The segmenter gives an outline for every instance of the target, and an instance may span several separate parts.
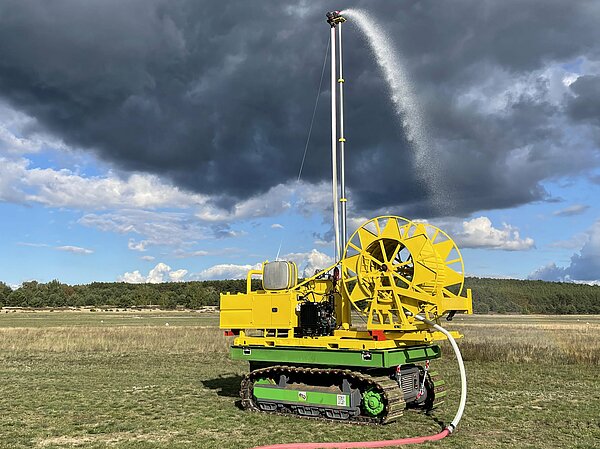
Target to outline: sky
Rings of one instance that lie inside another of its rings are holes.
[[[349,20],[344,26],[345,125],[349,231],[377,215],[396,215],[432,223],[449,233],[461,248],[467,275],[476,276],[600,283],[600,54],[600,3],[589,1],[354,1],[227,1],[106,0],[102,2],[3,0],[0,5],[0,280],[14,287],[29,279],[45,282],[55,279],[72,284],[96,281],[154,282],[239,278],[265,260],[295,260],[304,275],[333,262],[328,71],[319,92],[319,83],[330,36],[324,13],[333,9],[365,10],[388,39],[418,109],[427,146],[420,154],[406,124],[414,119],[409,108],[398,116],[392,90],[361,29]],[[306,145],[316,100],[313,130]]]

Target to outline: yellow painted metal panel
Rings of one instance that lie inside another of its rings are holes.
[[[292,329],[298,325],[295,307],[297,302],[295,292],[286,291],[279,293],[254,292],[249,294],[222,295],[221,302],[220,327],[228,329]]]
[[[397,220],[389,219],[388,220],[382,232],[382,235],[386,238],[394,239],[395,240],[399,240],[400,238],[400,234]]]
[[[251,328],[266,329],[271,327],[271,305],[270,294],[265,293],[261,294],[251,294],[252,312],[252,317]]]
[[[398,332],[389,334],[390,338],[385,340],[374,340],[367,334],[362,338],[340,338],[336,336],[330,336],[307,338],[288,338],[266,337],[237,337],[234,341],[234,345],[245,346],[277,346],[311,348],[342,349],[367,350],[378,349],[385,349],[417,345],[427,343],[446,340],[446,336],[440,332],[418,331],[413,332]],[[455,338],[462,338],[461,334],[455,331],[451,331],[451,335]]]
[[[227,329],[242,329],[251,327],[252,313],[252,304],[248,299],[247,295],[222,295],[220,305],[220,327]]]
[[[371,232],[368,230],[364,228],[360,228],[357,230],[360,240],[360,241],[362,248],[365,248],[369,247],[372,242],[376,240],[377,236],[376,236]]]
[[[296,302],[294,296],[296,295],[288,293],[276,294],[271,294],[271,326],[272,328],[287,329],[291,329],[297,326],[297,319],[294,306]]]
[[[455,246],[453,241],[451,240],[447,240],[434,244],[434,247],[440,258],[444,261],[446,261],[450,253],[454,247]]]
[[[459,273],[452,269],[448,267],[446,267],[446,269],[444,281],[444,286],[450,286],[454,285],[459,284],[464,280],[464,275],[461,273]]]

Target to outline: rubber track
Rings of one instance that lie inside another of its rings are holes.
[[[432,406],[429,410],[425,412],[429,412],[440,407],[440,406],[444,404],[447,393],[446,390],[446,382],[441,378],[437,372],[430,372],[429,375],[434,388],[434,402]]]
[[[255,370],[249,373],[242,379],[240,393],[242,407],[249,410],[281,415],[292,414],[299,417],[337,422],[350,422],[358,424],[386,424],[394,421],[403,414],[406,405],[403,398],[403,394],[396,381],[386,376],[373,377],[367,374],[349,370],[310,368],[283,366],[274,366]],[[374,388],[384,395],[385,403],[385,414],[380,417],[370,417],[364,415],[352,416],[345,420],[333,419],[321,416],[316,417],[297,414],[287,408],[282,411],[264,411],[259,409],[255,403],[252,392],[255,379],[263,377],[270,377],[277,378],[280,374],[291,373],[301,378],[302,374],[312,375],[332,375],[340,378],[345,377],[354,385],[361,385],[360,389],[362,394],[367,388]]]
[[[430,414],[433,410],[437,409],[443,405],[445,401],[446,393],[446,382],[442,380],[437,372],[428,372],[428,378],[426,384],[428,389],[433,389],[434,395],[434,399],[433,403],[425,403],[420,406],[416,407],[410,407],[406,408],[415,412]]]

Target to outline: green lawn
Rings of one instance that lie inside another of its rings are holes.
[[[444,373],[451,389],[445,408],[431,416],[409,412],[398,422],[385,426],[364,426],[328,423],[241,411],[236,407],[238,384],[247,367],[244,363],[229,361],[225,349],[227,342],[217,329],[205,329],[216,324],[216,317],[191,312],[119,313],[46,312],[42,314],[10,313],[0,315],[0,447],[7,448],[62,448],[67,447],[116,448],[244,448],[280,442],[370,440],[432,434],[440,430],[440,423],[451,419],[458,401],[456,362],[449,356],[435,364],[437,370]],[[504,363],[496,360],[479,361],[474,352],[466,363],[469,379],[469,399],[465,415],[458,432],[445,440],[419,447],[477,448],[516,447],[530,448],[600,447],[600,384],[597,365],[568,363],[546,359]],[[470,326],[501,333],[505,317],[467,317],[452,325],[465,333],[468,342]],[[593,319],[597,326],[598,317],[584,317],[585,322],[567,319],[568,326],[584,326]],[[100,335],[107,339],[103,345],[92,344]],[[33,340],[41,335],[49,341],[42,344]],[[565,321],[543,319],[544,325]],[[598,341],[598,332],[593,332],[589,341]],[[43,334],[38,334],[34,328],[44,326]],[[126,347],[121,344],[123,338],[128,338]],[[60,340],[73,339],[72,345]]]

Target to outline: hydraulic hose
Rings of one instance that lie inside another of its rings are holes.
[[[467,390],[466,373],[460,351],[455,340],[449,332],[441,326],[430,320],[420,315],[414,315],[405,309],[406,314],[431,326],[445,335],[448,339],[455,353],[459,366],[461,382],[461,394],[459,406],[454,418],[447,427],[437,434],[426,436],[415,437],[392,440],[353,442],[311,443],[287,443],[253,447],[253,449],[349,449],[372,448],[380,448],[412,444],[418,444],[429,441],[435,441],[440,440],[451,434],[457,427],[462,417],[466,403]]]
[[[459,406],[454,418],[447,427],[448,431],[451,433],[455,430],[462,417],[466,405],[467,391],[467,386],[466,373],[461,353],[455,340],[449,332],[441,326],[430,320],[420,315],[414,315],[415,318],[431,326],[445,335],[448,339],[455,353],[459,367],[461,383],[461,393]]]

